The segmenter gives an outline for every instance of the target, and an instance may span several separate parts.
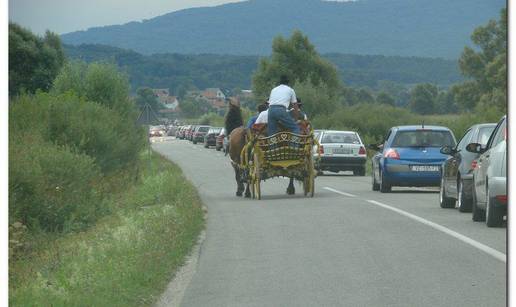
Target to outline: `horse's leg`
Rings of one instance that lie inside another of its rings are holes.
[[[290,179],[289,186],[288,186],[286,191],[288,195],[293,195],[295,194],[294,179],[292,176]]]
[[[246,183],[245,196],[246,198],[250,198],[251,196],[250,187],[250,183],[248,182]]]
[[[241,176],[241,172],[238,166],[234,165],[235,174],[235,178],[237,183],[237,189],[236,196],[242,196],[242,193],[244,189],[244,186],[242,182]]]

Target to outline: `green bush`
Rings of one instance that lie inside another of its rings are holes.
[[[139,154],[145,143],[144,132],[132,122],[129,122],[117,112],[102,105],[86,101],[69,92],[64,94],[58,95],[39,93],[33,96],[21,96],[12,103],[10,109],[10,134],[19,131],[29,131],[40,134],[44,140],[62,146],[68,146],[78,152],[91,156],[104,173],[106,173],[127,167],[136,162]]]
[[[96,102],[116,111],[125,117],[127,117],[134,122],[137,110],[136,106],[129,98],[129,91],[130,87],[127,76],[118,71],[117,67],[113,64],[95,63],[88,64],[78,61],[74,61],[66,64],[55,80],[52,89],[53,93],[60,94],[72,91],[76,93],[79,97],[83,97],[88,101]]]
[[[198,122],[202,125],[206,125],[222,127],[224,126],[224,117],[221,116],[215,113],[207,113],[200,117]]]
[[[101,174],[93,159],[87,155],[73,152],[70,148],[51,144],[29,134],[18,133],[16,140],[12,141],[9,147],[9,215],[11,221],[18,221],[28,225],[30,229],[39,228],[46,231],[66,231],[84,227],[92,223],[103,212],[101,196],[96,189],[96,183],[100,178]],[[24,138],[21,143],[19,138]]]

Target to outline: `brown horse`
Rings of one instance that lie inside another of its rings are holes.
[[[228,111],[225,118],[225,125],[228,135],[230,159],[235,172],[235,179],[237,183],[237,189],[236,196],[242,196],[245,189],[245,197],[251,197],[250,186],[247,176],[239,166],[241,162],[241,153],[247,141],[247,131],[243,126],[243,122],[240,107],[241,106],[230,103]],[[309,124],[303,120],[299,109],[295,108],[291,112],[293,118],[300,121],[301,132],[306,135],[309,130]],[[290,181],[286,191],[290,195],[295,195],[294,178],[290,178]]]
[[[246,132],[243,126],[243,121],[239,103],[230,102],[228,111],[225,117],[225,128],[228,136],[229,148],[229,153],[232,165],[235,172],[235,179],[237,183],[237,189],[236,196],[242,196],[244,189],[244,182],[247,182],[246,177],[243,171],[239,166],[241,162],[240,159],[240,153],[246,142]],[[251,195],[249,187],[249,183],[247,183],[247,187],[245,189],[245,196],[250,197]]]
[[[237,189],[236,196],[242,196],[244,189],[244,183],[246,183],[245,190],[245,197],[251,197],[249,185],[246,174],[244,172],[240,167],[241,162],[241,152],[244,147],[246,143],[246,131],[243,127],[240,127],[233,129],[229,136],[229,153],[232,165],[234,169],[238,188]]]

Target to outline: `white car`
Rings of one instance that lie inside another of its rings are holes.
[[[486,146],[476,143],[472,143],[467,146],[466,150],[472,152],[481,154],[477,161],[477,164],[473,172],[473,188],[472,219],[475,221],[485,221],[488,227],[500,226],[503,222],[503,216],[507,214],[507,189],[506,182],[507,172],[506,168],[507,152],[507,145],[506,141],[507,135],[507,119],[505,115],[499,122],[490,137]]]
[[[358,133],[353,131],[322,130],[318,130],[313,133],[320,145],[318,153],[315,145],[313,152],[316,169],[320,175],[324,171],[329,171],[337,173],[340,171],[353,171],[353,175],[364,176],[365,174],[367,155],[365,147]]]

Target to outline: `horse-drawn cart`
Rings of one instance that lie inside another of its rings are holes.
[[[313,130],[307,135],[303,135],[286,132],[280,132],[268,137],[251,136],[249,141],[242,151],[243,161],[243,165],[253,198],[261,199],[261,181],[271,178],[280,176],[292,178],[302,182],[305,196],[313,197],[315,189],[315,173],[312,149],[316,142],[313,136]]]

